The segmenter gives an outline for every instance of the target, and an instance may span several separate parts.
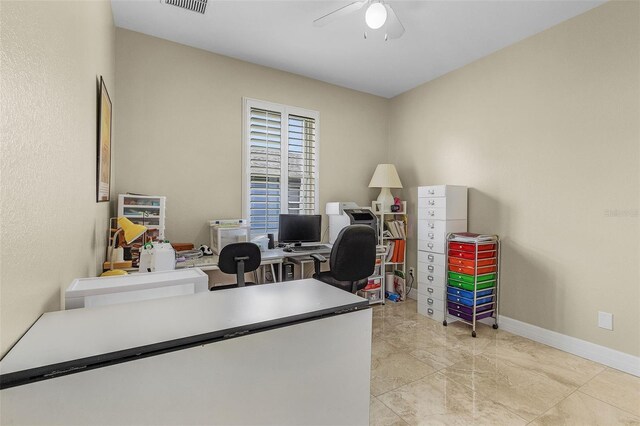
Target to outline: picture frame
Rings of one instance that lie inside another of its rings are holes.
[[[111,159],[111,142],[112,120],[112,104],[103,78],[100,75],[98,94],[97,149],[96,202],[110,202]]]

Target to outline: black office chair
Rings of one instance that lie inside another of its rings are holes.
[[[376,232],[372,227],[365,225],[351,225],[344,228],[339,234],[332,248],[330,256],[330,271],[320,272],[321,263],[326,262],[326,258],[318,254],[310,255],[314,260],[315,271],[314,278],[341,289],[354,293],[367,286],[368,278],[374,273],[376,253]]]
[[[231,274],[236,274],[237,283],[233,284],[211,287],[211,291],[252,285],[256,284],[252,282],[245,282],[244,277],[245,273],[254,271],[260,266],[261,260],[261,253],[259,248],[256,244],[248,242],[242,242],[240,243],[234,243],[226,245],[221,251],[219,256],[218,265],[219,269],[224,273]]]

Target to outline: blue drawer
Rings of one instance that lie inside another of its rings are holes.
[[[464,290],[459,288],[451,287],[447,287],[447,293],[453,295],[459,296],[464,298],[473,299],[473,291]],[[491,295],[494,289],[489,289],[487,290],[480,290],[476,292],[476,297],[479,298],[484,296]]]
[[[473,298],[464,298],[456,295],[448,294],[447,296],[447,300],[453,302],[467,306],[473,306]],[[488,297],[484,297],[476,299],[476,305],[488,303],[493,301],[493,295]]]

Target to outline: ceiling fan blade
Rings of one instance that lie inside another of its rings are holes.
[[[386,32],[386,37],[393,39],[400,38],[404,34],[405,30],[404,26],[402,24],[392,8],[389,4],[385,4],[387,11],[387,20],[385,28]]]
[[[360,9],[366,4],[368,3],[368,0],[363,0],[354,2],[327,14],[313,21],[314,26],[320,27],[325,25],[331,22],[340,17],[347,15]]]

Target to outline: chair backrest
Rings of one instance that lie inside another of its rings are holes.
[[[375,230],[371,227],[366,225],[351,225],[342,229],[334,243],[331,253],[330,260],[330,266],[331,274],[336,280],[343,281],[358,281],[366,278],[372,275],[375,267],[376,247],[377,239]]]
[[[261,255],[259,247],[255,244],[250,242],[241,242],[226,245],[221,251],[219,257],[218,266],[223,273],[232,274],[236,274],[238,271],[238,263],[240,259],[244,260],[244,272],[251,272],[255,270],[260,266],[261,260]]]

